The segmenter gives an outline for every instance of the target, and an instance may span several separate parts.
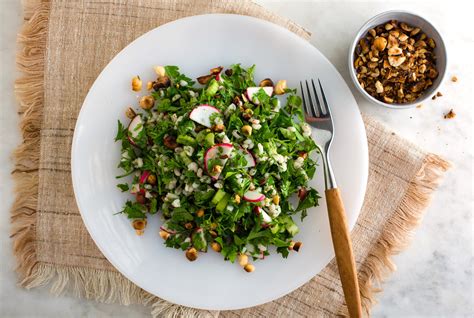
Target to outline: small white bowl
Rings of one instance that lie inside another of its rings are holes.
[[[414,107],[427,100],[433,96],[437,92],[445,77],[447,66],[447,53],[445,44],[440,34],[434,26],[426,19],[416,14],[405,11],[394,10],[381,13],[368,20],[359,30],[349,50],[348,60],[349,72],[354,84],[364,97],[375,104],[386,107],[396,109],[405,109]],[[426,90],[418,99],[410,103],[398,104],[391,104],[385,103],[375,98],[365,91],[360,85],[357,79],[357,73],[354,67],[354,52],[359,40],[367,34],[368,30],[391,20],[395,20],[406,23],[413,26],[418,27],[429,37],[435,41],[436,45],[434,52],[436,56],[436,66],[439,73],[438,77],[434,80],[433,85]]]

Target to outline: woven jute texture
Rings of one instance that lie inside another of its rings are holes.
[[[284,297],[267,304],[249,309],[225,312],[208,312],[177,306],[150,295],[133,284],[116,271],[98,250],[84,226],[75,202],[72,186],[70,167],[70,150],[76,119],[88,90],[104,66],[125,46],[143,33],[164,23],[187,16],[208,13],[233,13],[254,16],[283,26],[307,40],[310,34],[289,20],[276,16],[250,1],[200,0],[178,1],[174,0],[110,1],[50,1],[30,0],[25,2],[25,24],[18,37],[19,47],[17,62],[22,76],[16,84],[23,141],[15,153],[16,200],[12,209],[12,237],[21,285],[28,288],[49,284],[53,293],[58,294],[68,291],[77,296],[104,302],[135,303],[150,305],[153,316],[208,316],[243,317],[256,316],[295,317],[304,316],[317,317],[343,315],[347,313],[335,262],[331,262],[321,273],[301,288]],[[396,268],[389,257],[399,251],[409,242],[410,231],[419,223],[432,195],[449,164],[440,157],[425,152],[394,134],[372,119],[365,117],[370,157],[369,177],[364,205],[352,235],[364,309],[368,315],[377,289],[385,275]]]

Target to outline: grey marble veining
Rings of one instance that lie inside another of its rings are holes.
[[[373,317],[473,317],[473,228],[472,215],[473,209],[472,176],[473,156],[473,107],[472,96],[474,85],[472,55],[474,51],[474,37],[470,25],[472,20],[467,2],[455,1],[413,1],[409,2],[379,1],[362,2],[356,1],[281,1],[259,0],[260,4],[281,15],[289,17],[313,33],[311,43],[323,52],[350,84],[346,63],[347,50],[352,37],[363,22],[378,12],[395,8],[407,9],[424,15],[439,27],[448,45],[450,64],[447,77],[455,75],[459,78],[458,84],[447,81],[441,89],[444,96],[415,109],[400,111],[381,108],[367,103],[350,85],[363,113],[374,116],[402,136],[426,149],[439,154],[453,162],[454,166],[437,192],[423,222],[413,236],[412,244],[394,259],[398,269],[383,285],[384,291],[378,297],[379,303],[374,306]],[[18,0],[0,0],[0,52],[1,56],[0,111],[0,230],[0,317],[148,317],[149,309],[139,306],[108,305],[66,296],[53,297],[44,289],[26,291],[16,286],[16,277],[13,271],[14,263],[9,236],[9,210],[13,200],[10,153],[19,142],[20,138],[13,94],[13,81],[16,75],[14,63],[16,33],[21,23],[21,8]],[[443,114],[452,108],[459,115],[450,121],[443,119]]]

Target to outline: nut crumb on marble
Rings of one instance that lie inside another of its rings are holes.
[[[456,117],[456,113],[455,113],[452,108],[449,112],[444,115],[444,119],[451,119],[455,117]]]
[[[453,82],[457,82],[458,80],[457,76],[452,76],[451,81]]]

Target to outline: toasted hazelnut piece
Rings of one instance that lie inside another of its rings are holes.
[[[166,240],[170,237],[170,233],[166,232],[167,231],[160,230],[159,234],[162,239]]]
[[[156,90],[158,90],[162,88],[166,88],[170,86],[171,82],[168,76],[165,75],[160,77],[154,82],[153,87]]]
[[[380,81],[376,81],[375,86],[376,88],[376,92],[380,94],[384,92],[384,88],[381,82]]]
[[[388,37],[388,42],[387,47],[389,48],[398,46],[398,42],[397,38],[390,34]]]
[[[298,152],[298,156],[304,159],[306,159],[308,157],[308,153],[303,151],[299,151],[301,152]]]
[[[397,67],[404,63],[406,59],[406,57],[402,56],[390,56],[389,55],[388,60],[391,66],[396,67]]]
[[[147,178],[147,183],[152,184],[150,185],[155,185],[157,181],[157,179],[156,175],[152,174],[150,174]]]
[[[407,32],[411,32],[414,28],[408,25],[407,24],[402,22],[401,24],[400,22],[400,27],[405,31]]]
[[[205,212],[204,209],[200,208],[202,209],[199,209],[196,213],[197,217],[203,217]]]
[[[385,30],[390,31],[394,27],[392,23],[389,23],[385,24]]]
[[[210,74],[211,75],[206,75],[198,77],[197,80],[201,85],[206,85],[210,80],[214,78],[214,75]]]
[[[219,235],[214,231],[212,230],[209,230],[209,235],[210,233],[211,237],[215,238]]]
[[[153,82],[152,81],[148,81],[147,84],[146,88],[148,89],[146,90],[151,90],[153,87]]]
[[[239,254],[238,259],[239,265],[243,267],[245,267],[248,263],[248,256],[245,254]]]
[[[453,82],[457,82],[458,80],[457,76],[452,76],[451,81]]]
[[[298,242],[300,241],[296,242],[295,242],[293,246],[293,250],[297,252],[299,252],[299,251],[301,248],[303,244],[301,243],[303,242]]]
[[[285,93],[285,89],[287,88],[287,81],[285,80],[279,80],[275,86],[275,87],[274,91],[276,95],[281,95]]]
[[[170,149],[174,149],[173,150],[178,147],[178,145],[176,141],[176,137],[172,136],[165,136],[163,140],[165,146]]]
[[[436,46],[435,41],[431,38],[429,38],[428,40],[428,44],[433,50]]]
[[[215,75],[219,74],[222,70],[223,68],[224,67],[220,66],[218,67],[217,67],[210,69],[210,74]]]
[[[223,132],[225,130],[225,126],[222,124],[216,124],[218,125],[214,125],[211,127],[212,131],[216,132],[220,133],[218,132]]]
[[[251,264],[247,264],[246,266],[245,264],[244,270],[247,272],[253,272],[255,270],[255,266]]]
[[[399,41],[404,42],[408,39],[408,36],[406,34],[402,33],[398,38]]]
[[[132,90],[137,92],[141,90],[142,88],[142,81],[138,75],[132,78]]]
[[[280,196],[278,195],[274,195],[272,199],[272,200],[274,204],[279,205],[280,201]]]
[[[164,67],[162,66],[156,66],[154,67],[155,73],[159,76],[157,77],[161,77],[165,76],[166,72]]]
[[[185,223],[184,227],[188,230],[190,230],[194,227],[192,223],[190,222],[186,222],[188,223]]]
[[[368,32],[371,36],[375,38],[376,36],[376,31],[373,29],[369,29]]]
[[[393,99],[386,96],[383,97],[383,98],[386,103],[392,103],[395,101]]]
[[[220,173],[222,170],[222,166],[218,165],[214,165],[216,166],[213,166],[212,170],[212,174],[214,175]]]
[[[418,69],[420,73],[424,73],[427,69],[427,68],[426,64],[422,64],[419,68],[420,69]]]
[[[211,223],[210,227],[213,231],[214,230],[218,227],[218,224],[216,223]]]
[[[144,230],[147,224],[147,220],[145,219],[135,219],[132,223],[133,228],[136,230]]]
[[[241,200],[240,196],[237,194],[235,194],[234,199],[234,200],[236,204],[240,204]]]
[[[216,242],[212,242],[211,244],[211,248],[216,252],[220,252],[222,248],[220,244]]]
[[[444,115],[444,118],[447,119],[451,119],[455,117],[456,116],[456,112],[455,114],[452,108],[449,112]]]
[[[151,109],[154,105],[155,100],[154,100],[153,96],[149,95],[145,96],[144,96],[140,99],[139,104],[141,108],[147,110]]]
[[[381,52],[382,51],[386,48],[387,44],[387,40],[383,37],[379,37],[375,39],[373,44],[375,48],[376,49]]]
[[[136,114],[134,110],[130,107],[125,111],[126,116],[130,119],[131,119],[135,118]]]
[[[241,131],[245,136],[249,137],[252,133],[252,127],[248,125],[244,125],[241,129]]]
[[[259,82],[259,87],[273,87],[274,85],[273,81],[269,78],[266,78]]]
[[[414,36],[418,34],[421,30],[421,29],[417,27],[418,28],[414,28],[410,33],[410,36]]]
[[[437,97],[441,97],[444,95],[442,93],[438,91],[436,94]]]
[[[191,247],[191,248],[187,250],[185,254],[186,258],[190,261],[194,261],[198,258],[198,254],[197,250],[193,247]]]
[[[388,49],[388,54],[389,56],[400,55],[403,53],[402,49],[398,47],[390,47],[392,48]]]
[[[230,76],[234,75],[233,74],[233,70],[231,69],[226,69],[225,71],[225,75]]]

